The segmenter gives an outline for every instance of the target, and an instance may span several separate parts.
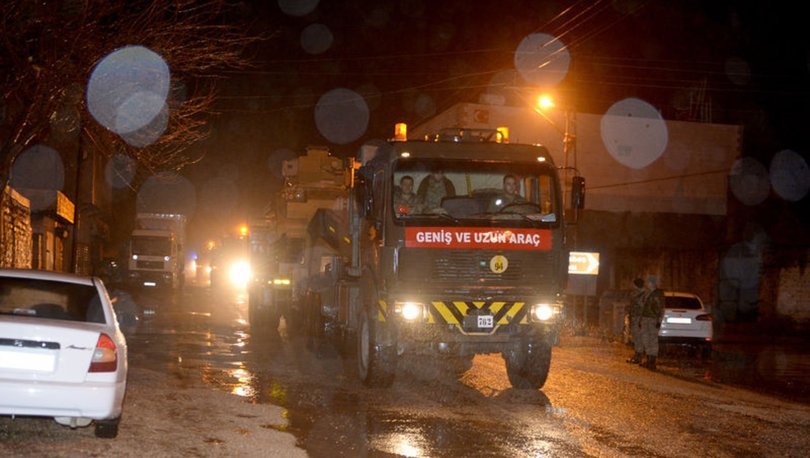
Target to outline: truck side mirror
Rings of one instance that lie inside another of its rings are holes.
[[[355,203],[361,217],[367,218],[373,215],[373,206],[374,200],[370,182],[364,174],[365,168],[361,167],[355,179],[355,184],[356,192],[354,193],[355,199]]]
[[[577,209],[583,209],[585,201],[585,178],[581,176],[574,176],[572,180],[571,207]]]

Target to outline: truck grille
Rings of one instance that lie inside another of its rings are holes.
[[[140,260],[136,262],[136,267],[143,269],[155,269],[162,270],[164,267],[164,261],[146,261]]]
[[[544,253],[540,255],[521,252],[476,251],[462,250],[429,250],[413,249],[402,251],[399,258],[399,278],[404,281],[435,282],[449,282],[485,285],[518,284],[523,286],[547,279],[551,279],[554,273],[553,253]],[[495,273],[490,268],[490,258],[499,254],[508,258],[508,268],[503,273]]]

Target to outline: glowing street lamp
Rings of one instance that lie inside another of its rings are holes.
[[[571,180],[569,173],[572,169],[577,176],[576,132],[575,112],[568,109],[564,109],[565,123],[563,129],[550,118],[546,114],[547,111],[557,108],[557,104],[552,95],[543,93],[538,96],[534,110],[541,116],[556,130],[562,135],[563,139],[564,172],[565,186],[563,186],[563,202],[567,205],[567,201],[568,187]],[[573,167],[569,162],[569,156],[573,155]]]

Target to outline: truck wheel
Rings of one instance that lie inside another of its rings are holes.
[[[538,389],[542,387],[546,381],[550,366],[551,356],[551,346],[545,342],[538,342],[522,348],[514,348],[504,352],[503,356],[506,364],[507,374],[510,382],[514,389]]]
[[[324,318],[321,313],[322,308],[321,303],[321,297],[319,293],[308,293],[306,297],[305,308],[304,312],[306,321],[304,326],[306,337],[306,348],[310,351],[314,353],[317,358],[325,358],[328,354],[328,343],[325,335],[324,326]]]
[[[379,322],[371,319],[369,310],[364,308],[360,315],[357,336],[357,349],[358,373],[361,380],[368,387],[388,387],[393,383],[396,367],[396,347],[378,345],[377,334]]]

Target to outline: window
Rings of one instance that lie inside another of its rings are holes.
[[[557,223],[561,218],[558,201],[556,171],[553,167],[542,164],[522,164],[464,161],[401,159],[395,166],[393,177],[393,206],[395,219],[403,223],[419,220],[419,224],[429,224],[428,220],[441,220],[442,225],[455,220],[460,224],[490,224],[494,221],[510,221],[529,226]]]
[[[0,278],[0,314],[28,316],[35,318],[56,319],[74,321],[104,323],[105,321],[101,300],[95,286],[34,279],[8,278]]]

